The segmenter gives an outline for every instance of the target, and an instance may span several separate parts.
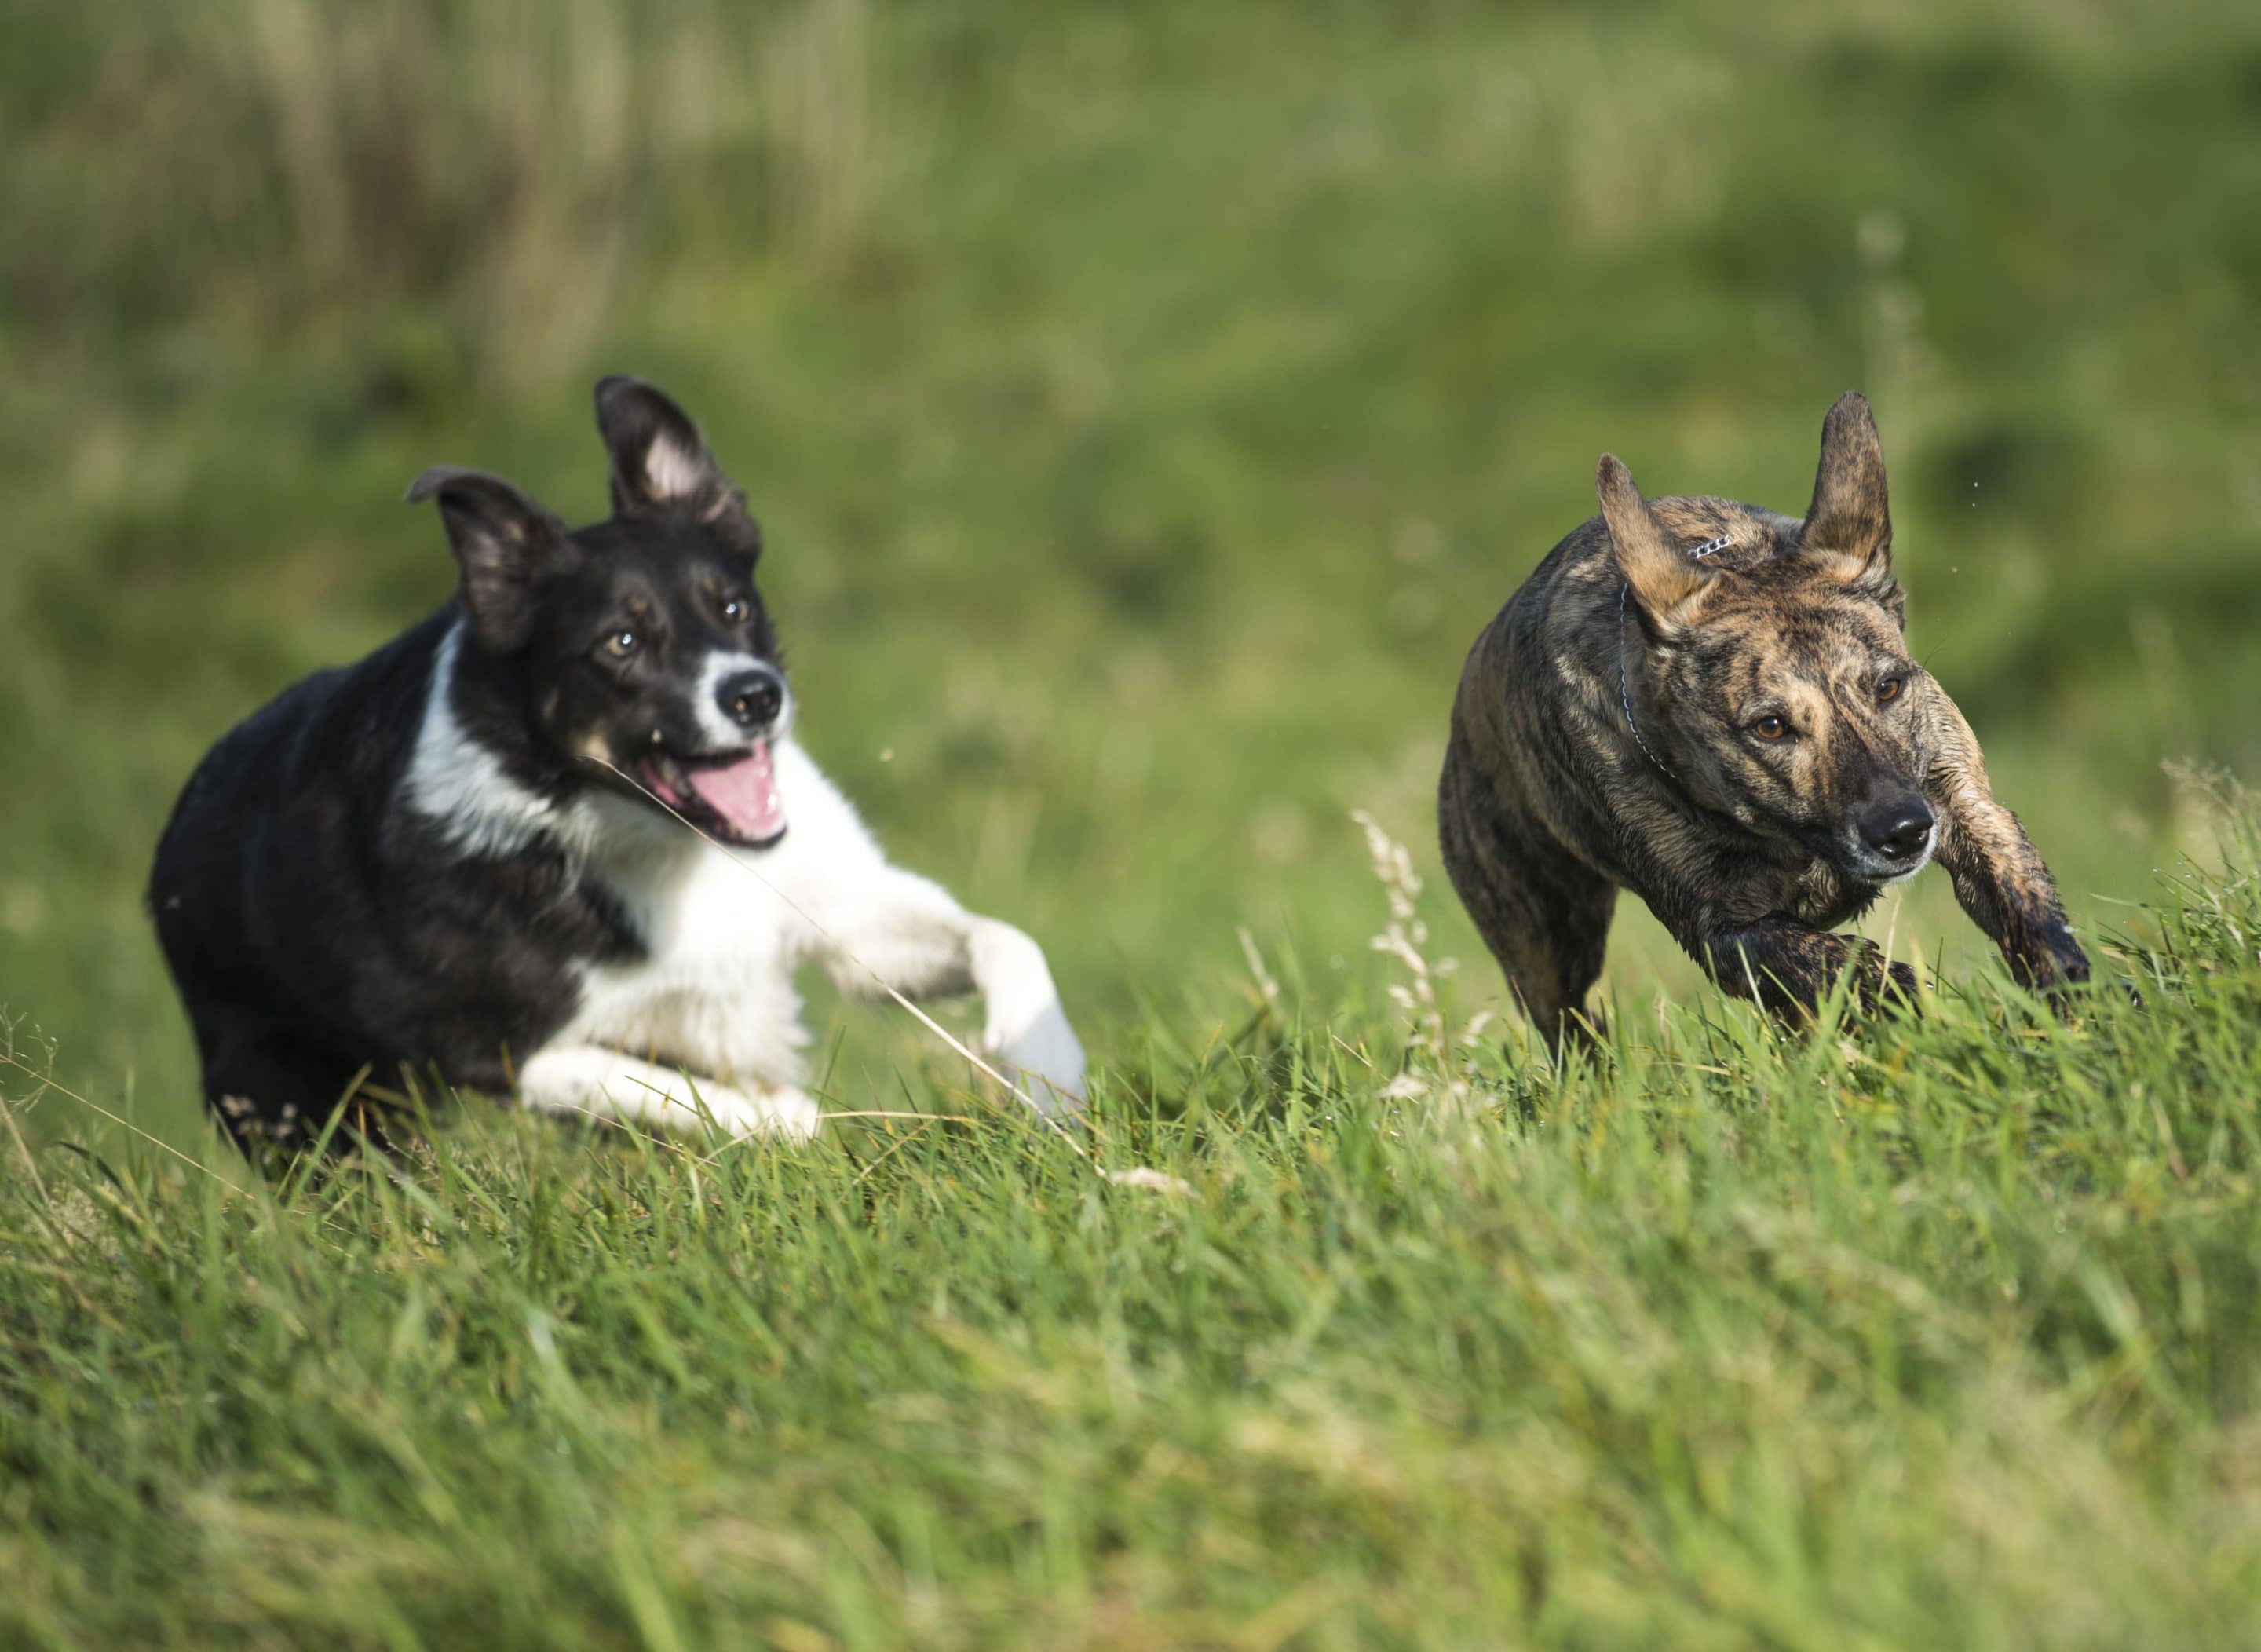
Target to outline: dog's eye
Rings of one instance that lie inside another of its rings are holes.
[[[614,658],[625,658],[633,653],[639,645],[640,639],[635,630],[623,628],[610,635],[603,644],[604,650]]]
[[[728,597],[721,601],[720,611],[721,618],[727,622],[734,624],[743,621],[747,613],[747,605],[743,600],[736,597]]]
[[[1905,679],[1899,675],[1886,676],[1877,686],[1876,693],[1878,703],[1890,703],[1899,697],[1905,686]]]
[[[1786,720],[1778,715],[1769,715],[1758,719],[1750,725],[1751,732],[1762,740],[1769,742],[1780,741],[1791,732]]]

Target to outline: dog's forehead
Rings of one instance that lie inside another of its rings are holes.
[[[1691,653],[1703,673],[1714,677],[1732,664],[1743,679],[1829,679],[1845,671],[1864,669],[1879,657],[1902,653],[1898,628],[1883,607],[1835,583],[1799,577],[1769,578],[1732,576],[1693,628]]]
[[[641,592],[649,600],[667,601],[703,590],[717,583],[743,584],[750,580],[750,559],[713,534],[670,519],[617,518],[578,531],[575,536],[582,549],[581,572],[594,585]]]

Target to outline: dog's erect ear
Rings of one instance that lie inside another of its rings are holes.
[[[541,579],[571,561],[573,552],[567,529],[556,516],[505,480],[486,473],[451,467],[433,467],[419,477],[405,496],[411,504],[435,497],[461,571],[461,594],[477,640],[491,652],[511,653],[526,644],[534,621],[534,590]]]
[[[1833,553],[1888,569],[1891,536],[1885,471],[1880,440],[1869,404],[1859,392],[1847,392],[1831,407],[1823,427],[1820,461],[1812,502],[1804,521],[1800,544],[1808,552]]]
[[[600,381],[594,390],[598,423],[610,456],[612,496],[615,512],[624,514],[680,507],[703,521],[746,516],[744,496],[717,464],[695,424],[678,405],[656,387],[632,377],[614,375]]]
[[[1879,436],[1870,406],[1860,392],[1848,392],[1834,405],[1825,420],[1814,494],[1800,533],[1800,554],[1815,558],[1827,573],[1880,603],[1905,626],[1905,596],[1891,571],[1891,530],[1884,465]]]
[[[1603,455],[1597,466],[1597,485],[1604,518],[1615,545],[1619,564],[1628,585],[1646,612],[1657,620],[1665,620],[1716,576],[1683,552],[1654,517],[1622,462],[1611,454]]]

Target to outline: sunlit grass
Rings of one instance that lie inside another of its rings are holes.
[[[0,1642],[36,1644],[2250,1645],[2257,1584],[2255,856],[2163,759],[2261,764],[2261,432],[2254,416],[2261,11],[2238,4],[1360,7],[577,0],[574,4],[108,0],[11,13],[0,52],[0,1020],[12,1029],[0,1156]],[[160,822],[198,753],[284,684],[374,647],[445,597],[451,570],[436,524],[396,500],[435,461],[503,470],[576,520],[603,508],[587,386],[614,370],[657,378],[694,409],[759,512],[809,745],[904,861],[1041,937],[1099,1067],[1095,1159],[1184,1180],[1187,1196],[1117,1184],[985,1102],[908,1018],[819,1002],[827,1105],[980,1120],[843,1119],[809,1149],[705,1152],[466,1110],[423,1158],[267,1180],[215,1145],[138,894]],[[1880,410],[1915,651],[1960,700],[2099,954],[2147,993],[2060,1024],[2011,991],[1934,873],[1868,926],[1943,976],[1926,1019],[1784,1037],[1708,989],[1634,901],[1621,902],[1604,988],[1614,1038],[1601,1064],[1553,1074],[1501,1005],[1498,977],[1435,873],[1430,803],[1458,664],[1475,630],[1591,501],[1594,456],[1619,451],[1649,487],[1803,504],[1821,410],[1857,384]],[[1353,810],[1370,815],[1428,880],[1389,953]]]
[[[841,1121],[811,1147],[701,1146],[467,1110],[398,1164],[193,1167],[107,1132],[91,1152],[49,1150],[0,1197],[0,1543],[8,1639],[51,1645],[322,1640],[349,1645],[2235,1645],[2250,1642],[2261,1578],[2253,1426],[2261,1328],[2261,956],[2250,830],[2227,873],[2184,875],[2157,908],[2159,945],[2122,954],[2149,1004],[2107,989],[2063,1023],[1998,981],[1951,988],[1917,1018],[1790,1033],[1712,998],[1618,1031],[1595,1061],[1553,1073],[1519,1038],[1437,1038],[1425,1015],[1307,994],[1260,957],[1219,1041],[1189,1051],[1169,1026],[1101,1080],[1087,1158],[926,1067],[911,1095],[952,1120]],[[1183,1181],[1181,1193],[1113,1185],[1095,1171],[1138,1164]]]

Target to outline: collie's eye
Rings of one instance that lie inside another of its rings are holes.
[[[1877,688],[1877,698],[1879,703],[1890,703],[1899,697],[1905,686],[1905,679],[1899,675],[1887,676],[1880,681]]]
[[[607,637],[603,645],[604,650],[614,658],[625,658],[634,652],[638,646],[640,640],[636,633],[631,629],[622,628]]]
[[[727,622],[734,624],[741,622],[749,612],[744,600],[736,597],[723,599],[720,609],[721,616]]]
[[[1786,736],[1790,731],[1788,723],[1781,715],[1769,715],[1758,719],[1750,726],[1752,733],[1762,740],[1771,742],[1779,741]]]

